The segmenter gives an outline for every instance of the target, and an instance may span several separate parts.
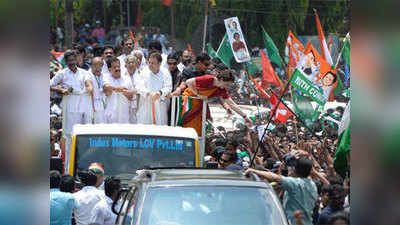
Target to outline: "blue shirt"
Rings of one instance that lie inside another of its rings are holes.
[[[76,208],[76,202],[72,194],[70,193],[62,192],[58,189],[50,189],[50,225],[71,225],[72,213],[73,208]]]
[[[317,225],[324,225],[328,224],[328,220],[329,220],[331,215],[339,211],[342,211],[339,209],[332,208],[329,204],[328,206],[324,208],[318,218],[318,220]]]
[[[307,178],[303,178],[289,177],[282,176],[282,187],[285,191],[283,200],[283,204],[284,210],[288,220],[292,225],[296,224],[293,215],[296,210],[301,210],[303,213],[303,225],[312,225],[312,217],[313,211],[318,195],[317,188],[313,181]]]

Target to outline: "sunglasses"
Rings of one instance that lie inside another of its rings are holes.
[[[166,63],[169,65],[177,65],[177,62],[172,62],[174,63],[168,62]]]

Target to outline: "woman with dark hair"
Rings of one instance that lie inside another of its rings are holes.
[[[206,100],[213,97],[222,97],[223,103],[227,104],[236,112],[244,118],[251,123],[251,121],[243,111],[236,104],[231,98],[229,94],[227,89],[234,81],[234,76],[230,70],[225,70],[220,73],[215,77],[211,75],[206,75],[189,79],[185,82],[188,86],[182,95],[187,96],[197,97],[198,99],[191,99],[192,108],[187,113],[183,120],[183,127],[190,127],[194,128],[197,132],[199,136],[201,136],[202,120],[202,100]],[[207,118],[210,118],[209,110],[207,106]]]
[[[320,81],[319,85],[320,85],[323,91],[323,95],[325,100],[328,101],[333,101],[334,99],[334,89],[336,84],[337,86],[337,75],[332,71],[330,71],[324,75]]]

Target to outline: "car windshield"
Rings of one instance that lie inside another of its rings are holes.
[[[145,198],[137,224],[144,225],[243,225],[247,224],[256,225],[285,225],[286,223],[277,199],[271,191],[263,188],[241,187],[224,186],[220,187],[216,186],[193,186],[191,187],[179,187],[153,188],[148,191]]]
[[[80,170],[87,168],[91,163],[96,162],[103,164],[105,169],[105,176],[122,176],[131,174],[135,174],[136,170],[145,167],[195,167],[195,144],[193,139],[174,137],[161,137],[138,135],[78,135],[76,143],[76,154],[75,158],[76,168]]]

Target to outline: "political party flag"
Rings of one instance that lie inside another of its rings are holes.
[[[288,63],[291,55],[293,57],[296,63],[299,62],[300,59],[304,50],[304,47],[302,43],[297,39],[293,33],[289,30],[286,46],[285,51],[285,61]],[[290,47],[292,47],[291,52],[291,53],[289,56]]]
[[[207,43],[207,46],[208,54],[212,59],[217,57],[217,53],[215,51],[212,47],[210,43]]]
[[[325,74],[332,69],[328,62],[323,59],[323,57],[322,57],[311,43],[311,41],[309,41],[306,46],[305,50],[304,51],[304,55],[302,59],[303,63],[302,61],[303,64],[307,55],[311,53],[314,57],[314,65],[318,68],[319,72],[319,73],[316,74],[316,81],[318,81],[323,77],[321,76]]]
[[[230,62],[233,57],[233,53],[232,49],[230,45],[229,39],[227,34],[225,34],[223,39],[220,44],[219,48],[217,50],[217,56],[229,69],[231,66]]]
[[[339,66],[344,72],[344,84],[347,88],[348,87],[348,83],[350,76],[350,39],[349,32],[344,39],[343,42],[344,40],[343,46],[338,58],[336,67],[338,68]]]
[[[59,63],[61,63],[61,64],[64,68],[66,65],[66,63],[64,57],[64,52],[57,52],[53,50],[50,51],[52,52],[50,52]]]
[[[271,62],[275,63],[277,66],[281,68],[283,65],[283,63],[278,49],[271,38],[265,30],[261,25],[262,29],[263,39],[265,47],[266,47],[268,56]]]
[[[330,65],[334,65],[331,57],[330,52],[328,48],[324,34],[320,21],[317,11],[314,9],[315,16],[317,29],[319,38],[320,46],[323,59],[327,61]]]
[[[189,96],[179,96],[178,101],[178,109],[177,116],[178,114],[177,124],[178,126],[182,126],[185,118],[190,110],[192,109],[192,98]]]
[[[289,82],[290,79],[292,74],[293,73],[295,68],[296,68],[296,62],[294,57],[292,53],[293,51],[292,52],[292,48],[291,46],[287,47],[289,48],[289,54],[288,52],[289,57],[287,67],[287,72],[286,70],[287,76],[287,81]]]
[[[339,126],[338,133],[339,138],[338,139],[338,144],[335,152],[334,159],[334,168],[338,174],[339,174],[343,177],[345,177],[346,172],[348,168],[348,163],[350,151],[351,146],[350,145],[351,130],[350,125],[350,101],[347,105],[342,118],[341,122]]]
[[[277,87],[281,87],[281,90],[285,89],[284,88],[284,86],[282,82],[276,74],[270,63],[270,62],[266,56],[265,55],[263,51],[261,51],[262,68],[263,72],[263,76],[262,80],[263,82],[263,86],[266,87],[268,83],[272,83],[273,84]]]
[[[290,81],[291,85],[303,93],[308,96],[314,101],[318,103],[320,105],[324,105],[326,101],[324,97],[322,89],[317,86],[311,81],[306,77],[304,73],[297,69],[296,69],[292,75]]]
[[[296,114],[301,120],[306,127],[312,128],[314,123],[318,118],[320,113],[319,114],[318,108],[314,108],[310,100],[303,96],[298,93],[297,91],[291,90],[293,109]]]
[[[279,99],[275,93],[273,91],[271,96],[270,101],[273,106],[271,109],[270,114],[271,117],[275,122],[280,123],[285,123],[293,114],[283,101],[280,102],[279,101]],[[278,101],[279,103],[279,105],[278,106]],[[275,113],[275,114],[272,113],[276,112]]]

